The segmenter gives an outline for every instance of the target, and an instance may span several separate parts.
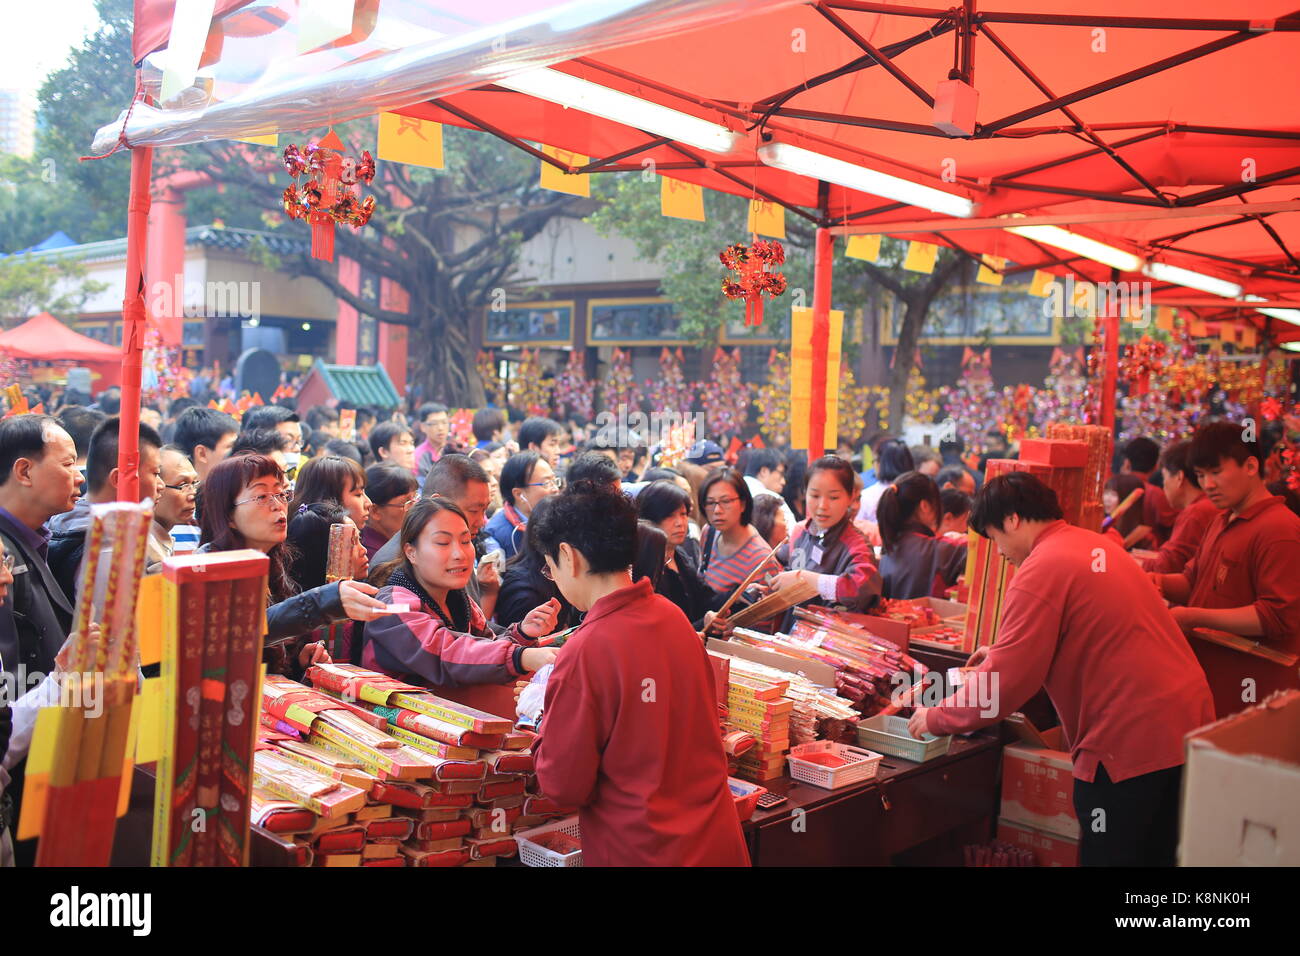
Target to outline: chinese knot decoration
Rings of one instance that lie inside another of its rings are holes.
[[[353,189],[358,183],[371,184],[376,172],[375,163],[369,151],[363,151],[360,159],[344,155],[342,143],[331,130],[319,143],[310,143],[301,150],[295,145],[288,145],[283,154],[283,165],[296,182],[283,191],[283,209],[291,219],[303,219],[312,225],[312,257],[333,262],[334,252],[334,229],[337,224],[361,228],[367,224],[375,208],[374,196],[359,200]],[[298,179],[307,175],[307,181],[300,188]]]
[[[769,271],[769,267],[781,265],[785,260],[784,247],[775,240],[758,239],[749,246],[739,243],[731,244],[719,254],[720,261],[731,272],[737,275],[723,277],[721,288],[725,297],[732,300],[743,299],[746,304],[745,326],[761,326],[763,315],[763,296],[777,297],[785,292],[787,284],[784,273]]]
[[[1125,347],[1124,354],[1120,364],[1119,374],[1130,385],[1130,394],[1138,396],[1144,395],[1150,390],[1150,377],[1163,369],[1167,350],[1165,343],[1152,339],[1148,336],[1142,336],[1139,342]]]

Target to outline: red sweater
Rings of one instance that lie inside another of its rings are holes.
[[[977,670],[968,676],[968,686],[988,679],[995,707],[960,706],[959,692],[928,712],[927,727],[934,734],[966,733],[995,722],[1020,708],[1040,686],[1045,687],[1057,711],[1072,756],[1074,777],[1091,783],[1098,763],[1103,763],[1111,779],[1117,782],[1184,763],[1183,735],[1215,719],[1209,689],[1184,636],[1148,577],[1122,548],[1106,536],[1055,521],[1041,532],[1008,589],[997,641]]]
[[[727,764],[719,732],[713,674],[701,641],[680,610],[654,591],[646,578],[597,601],[559,654],[547,685],[541,735],[532,748],[541,791],[562,805],[579,807],[584,866],[745,866],[750,863],[733,799],[727,785]]]
[[[1197,553],[1182,571],[1192,588],[1186,606],[1205,608],[1232,608],[1253,605],[1265,630],[1263,641],[1282,651],[1300,654],[1300,519],[1286,507],[1283,497],[1270,495],[1238,516],[1227,510],[1219,511],[1204,535]],[[1209,679],[1218,716],[1224,717],[1250,705],[1243,698],[1243,679],[1250,678],[1254,681],[1255,701],[1261,701],[1275,690],[1300,687],[1297,670],[1252,655],[1193,638],[1191,643]]]
[[[1195,554],[1207,529],[1220,510],[1206,496],[1201,495],[1197,500],[1179,512],[1174,522],[1172,532],[1168,540],[1159,550],[1156,556],[1142,562],[1145,571],[1163,573],[1180,573]]]

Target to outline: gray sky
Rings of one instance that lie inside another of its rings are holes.
[[[37,4],[24,5],[20,13],[9,13],[6,17],[4,56],[0,58],[0,88],[24,87],[38,89],[46,74],[63,66],[70,51],[81,43],[86,34],[93,31],[98,23],[94,0],[41,0]]]

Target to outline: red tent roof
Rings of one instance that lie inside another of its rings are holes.
[[[119,363],[123,355],[119,348],[105,344],[75,331],[47,312],[33,317],[17,327],[0,333],[0,348],[13,358],[35,361],[57,361],[87,363]]]
[[[838,227],[860,227],[1005,257],[1021,269],[1045,268],[1105,282],[1110,268],[1008,231],[989,217],[1019,214],[1055,216],[1055,224],[1146,258],[1237,283],[1275,307],[1300,308],[1300,101],[1293,93],[1300,54],[1300,13],[1286,0],[1120,0],[997,0],[935,9],[861,0],[824,0],[776,7],[666,37],[642,30],[639,39],[562,60],[551,68],[746,134],[730,154],[707,153],[605,117],[514,92],[471,73],[443,79],[446,94],[414,104],[384,95],[385,70],[404,57],[402,30],[389,30],[335,45],[330,69],[302,81],[328,99],[330,79],[363,62],[375,71],[362,111],[388,109],[490,132],[516,144],[541,143],[593,157],[583,171],[641,170],[647,158],[665,175],[738,195],[768,197],[807,220]],[[247,133],[268,131],[278,114],[256,109],[256,85],[240,87],[241,69],[259,77],[257,59],[278,42],[284,48],[297,29],[294,6],[273,0],[220,2],[208,43],[216,89],[247,98]],[[769,140],[793,145],[973,199],[982,227],[959,229],[929,211],[835,184],[820,198],[816,179],[764,165],[756,150]],[[978,126],[971,137],[950,137],[932,125],[931,97],[953,70],[964,71],[979,93]],[[1156,300],[1206,300],[1192,309],[1203,318],[1259,316],[1243,304],[1156,281]],[[482,5],[459,1],[407,2],[378,11],[414,25],[449,10],[480,21]],[[137,0],[138,25],[137,53],[164,41],[173,0]],[[165,116],[138,143],[190,142],[231,132],[231,109],[212,130],[177,111],[185,135],[168,138]],[[240,19],[274,12],[284,17],[252,31]],[[350,106],[309,98],[319,115]]]

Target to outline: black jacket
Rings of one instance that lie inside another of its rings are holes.
[[[679,607],[697,629],[701,626],[705,613],[717,607],[716,595],[700,576],[697,564],[686,548],[680,546],[675,549],[675,560],[677,571],[665,566],[656,588],[657,592]]]
[[[557,617],[556,630],[562,630],[579,623],[581,614],[561,596],[556,585],[542,574],[534,552],[526,548],[509,563],[503,575],[494,615],[497,624],[505,626],[522,622],[529,612],[553,598],[559,601],[561,608]]]
[[[72,628],[73,608],[43,558],[29,546],[9,519],[0,514],[0,537],[7,553],[14,557],[14,580],[0,608],[0,658],[5,674],[16,680],[19,666],[23,667],[28,675],[53,673],[55,657]],[[20,694],[30,688],[25,685],[12,685]]]
[[[75,531],[57,532],[51,536],[48,555],[48,563],[50,570],[61,589],[69,604],[75,607],[77,583],[77,579],[85,549],[86,531],[82,529]]]

